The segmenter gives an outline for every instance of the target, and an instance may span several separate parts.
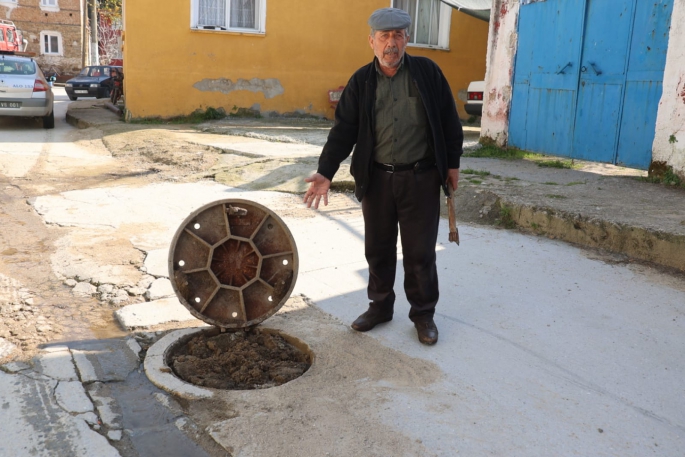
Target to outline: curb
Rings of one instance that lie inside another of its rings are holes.
[[[168,351],[172,345],[177,344],[180,340],[190,337],[207,329],[203,328],[188,328],[171,332],[152,345],[148,350],[143,364],[145,373],[149,380],[157,387],[178,397],[193,400],[207,398],[211,398],[215,393],[211,390],[199,387],[185,382],[175,376],[165,362]]]
[[[68,111],[67,112],[65,117],[67,123],[79,129],[86,129],[91,127],[93,125],[88,122],[80,118],[75,116]]]
[[[115,114],[120,117],[123,117],[123,113],[122,110],[108,101],[106,101],[103,106]]]
[[[548,207],[517,203],[490,191],[459,191],[457,219],[483,225],[496,225],[510,229],[518,228],[523,231],[560,240],[588,248],[599,249],[685,272],[685,236],[616,223],[597,218],[593,218]]]

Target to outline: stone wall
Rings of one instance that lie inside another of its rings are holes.
[[[658,111],[655,140],[653,144],[653,162],[662,162],[671,167],[685,181],[685,29],[681,25],[685,19],[685,4],[681,1],[675,1],[671,21],[671,27],[669,39],[669,45],[663,83],[663,92]]]
[[[508,130],[510,106],[512,93],[513,70],[518,40],[517,25],[519,6],[519,0],[493,0],[490,23],[488,49],[487,48],[485,87],[483,113],[481,123],[481,137],[487,142],[493,142],[500,146],[506,146],[508,139]]]
[[[0,18],[13,21],[28,42],[26,52],[35,53],[35,58],[44,72],[51,73],[55,71],[63,77],[77,74],[82,66],[83,44],[83,14],[81,0],[58,0],[58,7],[41,6],[41,0],[20,0],[16,3],[0,0]],[[46,55],[43,51],[41,32],[56,32],[61,38],[59,54],[53,55]]]

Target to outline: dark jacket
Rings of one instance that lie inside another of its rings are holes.
[[[331,180],[339,168],[341,162],[347,158],[354,148],[350,171],[355,180],[355,196],[361,201],[368,187],[369,180],[373,169],[375,96],[377,83],[377,72],[374,61],[356,71],[349,81],[342,94],[335,112],[335,123],[329,134],[319,160],[318,173]],[[459,168],[463,142],[463,132],[449,85],[437,64],[427,58],[404,55],[404,61],[418,90],[425,108],[432,136],[429,136],[430,145],[435,154],[436,164],[442,179],[444,192],[448,195],[446,181],[448,168]]]

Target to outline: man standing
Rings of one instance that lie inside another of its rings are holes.
[[[354,150],[350,170],[355,180],[355,195],[361,201],[365,225],[365,252],[369,268],[368,296],[371,301],[369,309],[352,323],[352,329],[363,332],[392,319],[395,296],[393,289],[396,271],[398,223],[404,257],[405,293],[411,306],[409,317],[415,324],[419,341],[425,344],[435,344],[438,339],[438,331],[433,318],[439,295],[435,248],[440,217],[440,188],[448,195],[450,186],[457,189],[463,133],[450,88],[439,67],[429,59],[405,54],[411,18],[404,10],[393,8],[375,10],[368,22],[371,28],[369,43],[375,54],[374,61],[356,71],[343,91],[335,112],[335,122],[320,157],[317,173],[306,179],[311,184],[303,199],[307,206],[317,208],[322,197],[326,206],[331,182],[341,163]]]

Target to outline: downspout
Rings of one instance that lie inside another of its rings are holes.
[[[91,0],[90,22],[91,30],[91,65],[99,65],[99,53],[98,34],[97,11],[97,0]]]

